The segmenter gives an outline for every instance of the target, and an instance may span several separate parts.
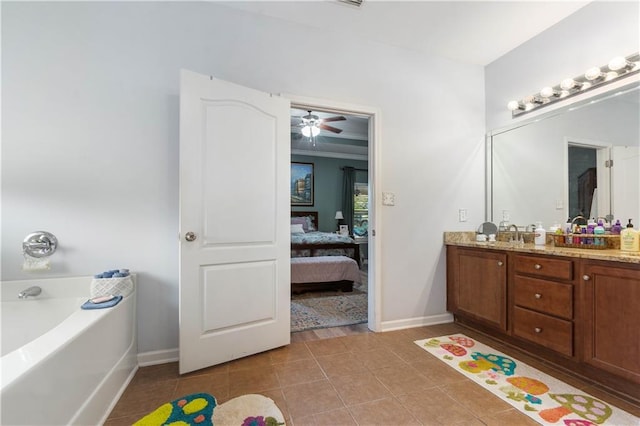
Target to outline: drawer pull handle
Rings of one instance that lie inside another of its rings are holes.
[[[536,299],[541,299],[542,295],[539,293],[537,293],[534,295]]]
[[[538,327],[534,328],[534,330],[536,333],[540,333],[542,332],[542,328]]]
[[[535,264],[534,267],[537,271],[538,270],[542,269],[542,265],[538,264]]]
[[[584,276],[583,274],[583,279],[584,281],[588,281],[590,280],[590,276],[585,274]]]
[[[503,262],[502,261],[498,261],[497,264],[499,266],[503,266]]]

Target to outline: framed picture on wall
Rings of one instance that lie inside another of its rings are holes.
[[[291,162],[291,206],[314,206],[314,163],[307,163]]]

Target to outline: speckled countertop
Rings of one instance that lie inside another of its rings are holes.
[[[444,232],[444,241],[445,245],[450,245],[470,247],[538,254],[562,256],[579,258],[620,262],[636,264],[640,265],[640,252],[632,253],[614,249],[585,249],[561,247],[554,246],[553,240],[548,238],[546,246],[535,246],[532,242],[527,242],[522,246],[514,246],[512,243],[500,241],[494,242],[475,242],[476,232]]]

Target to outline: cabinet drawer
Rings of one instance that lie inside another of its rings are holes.
[[[556,318],[519,307],[514,307],[514,321],[513,326],[514,335],[528,340],[569,356],[573,356],[573,329],[572,322]]]
[[[514,280],[515,284],[514,299],[516,305],[567,319],[573,319],[573,286],[570,284],[560,283],[516,275]]]
[[[563,280],[573,280],[573,262],[569,260],[521,255],[516,255],[515,260],[515,272],[524,273],[542,277],[553,278]]]

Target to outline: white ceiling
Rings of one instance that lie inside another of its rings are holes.
[[[357,37],[425,53],[438,55],[462,62],[480,65],[486,65],[558,22],[590,2],[573,0],[557,1],[427,1],[365,0],[360,8],[331,0],[320,1],[316,0],[264,1],[233,1],[221,3],[231,7],[342,34],[346,37]]]

